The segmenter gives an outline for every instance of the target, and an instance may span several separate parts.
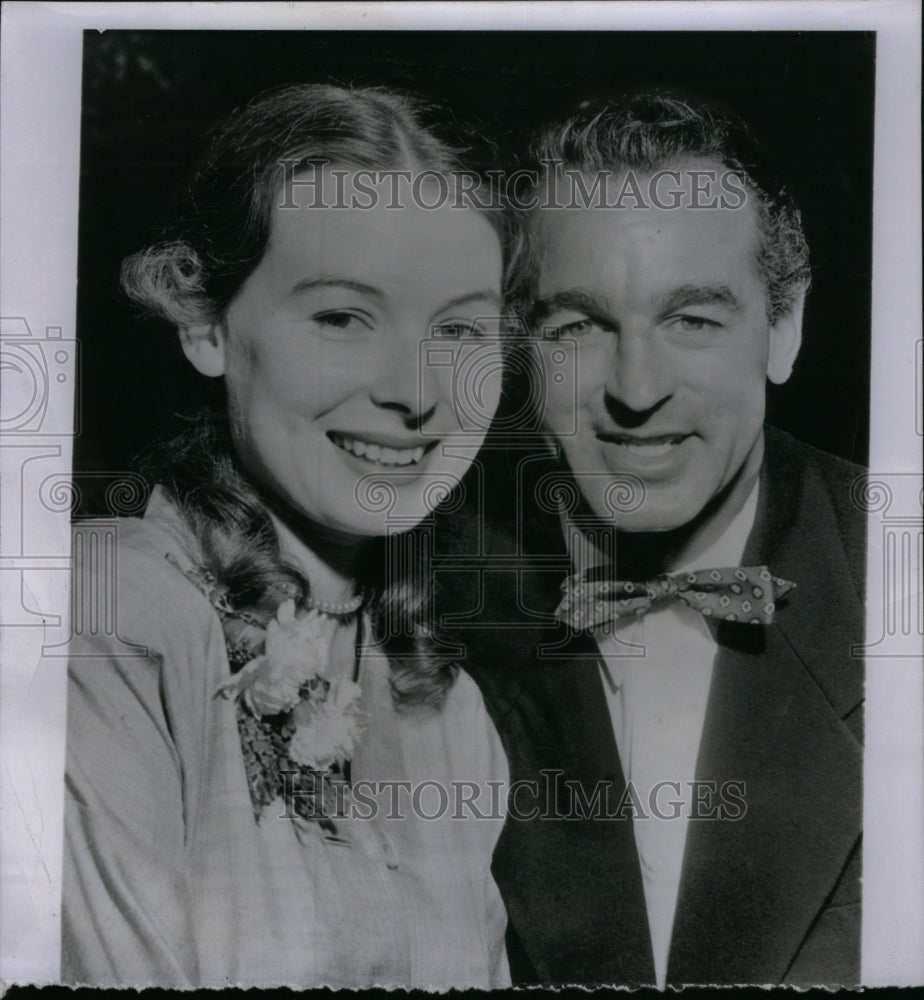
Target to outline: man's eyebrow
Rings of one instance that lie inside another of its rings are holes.
[[[656,302],[661,312],[668,313],[678,308],[686,306],[719,305],[734,311],[742,309],[742,304],[727,285],[719,285],[686,285],[677,287],[657,297]]]
[[[536,300],[531,310],[532,323],[540,323],[553,313],[559,310],[571,310],[588,314],[590,316],[598,316],[605,313],[605,308],[597,297],[582,289],[571,289],[554,293]]]
[[[342,288],[372,297],[383,298],[384,294],[381,290],[373,286],[347,278],[329,277],[322,276],[317,278],[303,280],[295,284],[289,294],[293,295],[318,288],[333,287]]]

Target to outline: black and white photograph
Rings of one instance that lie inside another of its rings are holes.
[[[924,701],[921,592],[920,11],[914,4],[808,3],[727,4],[629,4],[233,4],[25,4],[3,10],[2,585],[0,983],[135,988],[239,987],[460,989],[721,986],[856,987],[924,984]]]

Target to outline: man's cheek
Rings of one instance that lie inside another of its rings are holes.
[[[575,397],[574,387],[549,385],[545,394],[545,403],[543,411],[545,424],[553,433],[560,434],[575,427],[575,420],[577,405]]]

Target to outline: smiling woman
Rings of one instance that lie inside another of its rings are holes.
[[[71,647],[62,979],[98,985],[488,986],[505,983],[504,913],[488,867],[502,815],[434,818],[416,796],[395,806],[393,788],[506,780],[503,753],[476,689],[439,646],[428,615],[427,569],[416,556],[415,529],[460,483],[482,443],[500,397],[503,274],[514,243],[504,210],[430,196],[472,180],[405,99],[386,92],[303,85],[263,96],[238,112],[218,131],[193,184],[189,212],[167,239],[125,261],[122,286],[136,302],[176,325],[185,354],[200,373],[224,382],[226,410],[204,416],[149,462],[155,489],[144,517],[118,524],[117,624],[111,635],[81,635]],[[398,170],[426,178],[411,188],[422,196],[396,208],[385,194],[383,175]],[[478,393],[460,397],[459,366],[479,369]],[[96,587],[101,569],[88,555],[79,577]],[[357,188],[360,172],[366,208],[338,208]]]
[[[480,213],[445,206],[434,211],[412,203],[395,210],[382,198],[367,210],[316,209],[307,204],[273,208],[272,240],[259,265],[246,280],[220,321],[184,328],[181,333],[186,353],[201,372],[225,377],[232,433],[240,460],[256,480],[313,524],[359,536],[385,534],[383,513],[359,501],[364,478],[371,475],[394,491],[395,503],[387,515],[406,524],[419,520],[426,514],[425,488],[437,481],[454,488],[477,450],[499,398],[501,368],[493,370],[479,435],[462,429],[454,393],[456,363],[428,364],[423,348],[437,340],[459,342],[497,331],[500,302],[501,249],[494,230]]]

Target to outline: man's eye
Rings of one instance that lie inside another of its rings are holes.
[[[606,327],[600,322],[587,318],[581,319],[558,325],[552,324],[543,328],[543,336],[551,339],[566,338],[578,338],[585,337],[592,333],[604,331]]]
[[[483,329],[477,324],[460,321],[453,321],[432,326],[432,334],[434,338],[449,339],[464,339],[483,336]]]
[[[357,332],[370,329],[370,324],[363,318],[353,313],[340,310],[333,310],[315,315],[313,319],[317,324],[325,328],[346,332]]]
[[[689,315],[682,315],[674,318],[671,324],[684,333],[699,333],[720,328],[722,324],[716,321],[704,317]]]

